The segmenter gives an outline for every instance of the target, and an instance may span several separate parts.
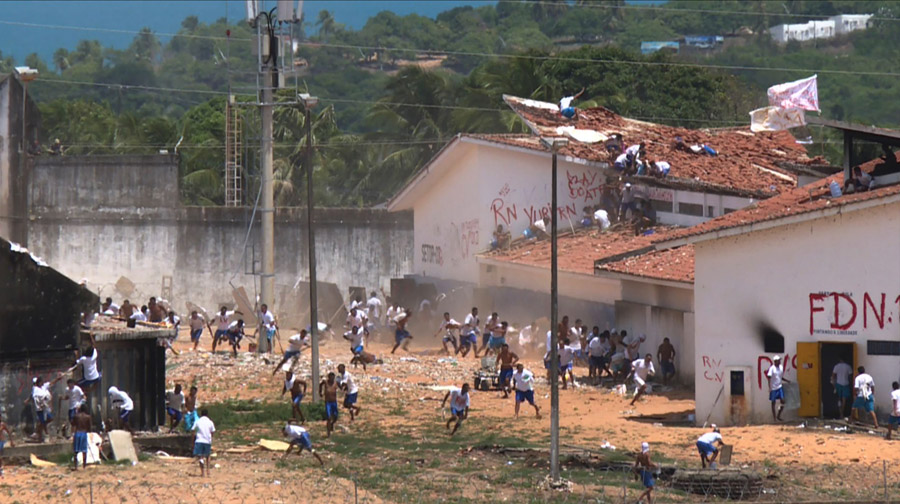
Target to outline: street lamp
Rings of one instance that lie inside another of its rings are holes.
[[[550,150],[552,155],[551,186],[551,285],[550,289],[551,305],[551,335],[550,370],[551,392],[551,483],[558,482],[560,478],[559,467],[559,401],[558,378],[559,369],[558,358],[558,272],[557,224],[558,214],[557,189],[557,151],[568,144],[568,139],[563,137],[542,138],[540,143]]]
[[[317,289],[315,243],[313,223],[313,204],[312,129],[311,110],[318,104],[318,98],[307,93],[302,93],[297,96],[305,108],[306,137],[307,145],[305,157],[307,184],[307,220],[309,271],[310,307],[311,359],[312,374],[313,402],[317,402],[319,398],[319,353],[317,307]]]

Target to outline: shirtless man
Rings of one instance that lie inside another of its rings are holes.
[[[444,334],[442,342],[444,352],[449,355],[448,343],[452,344],[454,350],[454,354],[458,354],[460,350],[455,332],[461,328],[461,324],[450,317],[450,312],[444,312],[441,324],[434,336],[438,336],[443,330]]]
[[[404,351],[409,352],[408,348],[409,342],[412,338],[408,330],[406,330],[406,326],[410,319],[411,315],[410,311],[405,308],[400,308],[400,313],[393,319],[396,324],[395,339],[396,342],[391,351],[392,355],[402,344]]]
[[[88,408],[86,404],[82,404],[72,420],[74,434],[73,439],[73,450],[74,454],[73,463],[74,461],[73,470],[77,470],[78,454],[83,454],[83,469],[86,469],[88,450],[88,434],[91,430],[91,417],[88,412]]]
[[[191,431],[194,424],[199,417],[196,408],[200,406],[197,400],[198,386],[191,386],[189,394],[185,399],[184,408],[185,408],[184,425],[186,431]]]
[[[650,460],[650,452],[649,443],[643,441],[641,449],[641,453],[636,456],[636,460],[633,468],[635,472],[639,472],[645,491],[639,497],[638,502],[642,502],[646,496],[647,504],[652,504],[653,501],[651,493],[654,487],[655,483],[653,476],[653,470],[658,466]]]
[[[498,364],[500,367],[499,380],[504,394],[502,398],[508,398],[510,390],[510,382],[513,375],[513,367],[515,366],[519,359],[518,355],[509,350],[509,345],[504,343],[501,347],[495,362],[495,368]]]
[[[326,422],[327,432],[327,437],[330,437],[338,417],[338,413],[337,392],[340,385],[335,381],[335,372],[329,372],[326,380],[321,381],[320,386],[320,395],[324,398],[327,418]]]
[[[295,377],[291,371],[286,371],[285,378],[281,395],[283,397],[286,392],[290,392],[291,396],[292,414],[292,418],[299,418],[301,423],[305,423],[305,417],[300,407],[302,399],[307,390],[307,382],[301,378]]]

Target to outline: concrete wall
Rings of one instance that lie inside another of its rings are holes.
[[[177,165],[173,156],[40,157],[35,164],[31,193],[30,249],[55,268],[75,279],[87,278],[90,289],[121,302],[123,296],[114,286],[121,275],[136,283],[136,292],[129,299],[144,302],[150,295],[160,295],[164,276],[172,277],[172,302],[178,312],[184,312],[187,300],[210,309],[224,302],[232,302],[230,282],[246,288],[252,302],[255,276],[247,274],[260,259],[258,214],[245,252],[243,248],[252,209],[246,208],[181,207],[178,189]],[[349,286],[390,287],[389,279],[411,272],[412,221],[410,214],[368,209],[317,209],[315,213],[318,281],[336,283],[345,296]],[[298,280],[307,280],[306,213],[300,208],[279,208],[276,214],[275,247],[277,293],[289,292]],[[281,306],[277,297],[274,310],[278,316],[302,309],[296,306]]]
[[[20,152],[22,133],[22,111],[23,88],[13,76],[0,76],[0,236],[18,243],[25,243],[27,239],[26,208],[26,174],[29,167],[21,164]],[[28,130],[25,134],[30,138],[34,138],[36,126],[40,124],[40,114],[36,106],[29,98],[27,108]]]
[[[728,378],[730,370],[745,370],[747,421],[770,421],[771,417],[765,372],[773,354],[765,352],[760,324],[767,323],[785,337],[786,379],[796,382],[798,366],[821,366],[828,371],[836,362],[797,362],[797,342],[848,342],[857,344],[858,364],[865,366],[876,382],[875,404],[879,412],[886,413],[890,405],[890,385],[900,374],[897,356],[869,355],[866,348],[869,340],[896,341],[900,318],[899,294],[900,276],[900,204],[895,203],[859,211],[696,244],[695,294],[696,298],[696,405],[698,422],[711,413],[710,422],[733,423],[727,396],[714,405],[720,387],[729,392]],[[822,391],[826,400],[835,400],[828,388]],[[786,411],[786,417],[797,412]]]

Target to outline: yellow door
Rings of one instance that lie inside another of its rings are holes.
[[[801,401],[798,415],[805,417],[819,417],[821,410],[821,373],[820,346],[819,342],[809,343],[802,343],[798,342],[796,350],[797,354],[797,379]]]

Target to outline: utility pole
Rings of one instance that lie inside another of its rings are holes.
[[[312,126],[311,109],[316,106],[319,98],[303,93],[298,96],[305,107],[306,139],[305,166],[307,182],[307,219],[310,307],[311,362],[311,378],[313,387],[313,402],[319,402],[319,393],[320,373],[319,366],[319,340],[317,304],[317,287],[315,239],[313,220],[313,208],[314,204],[313,193],[312,137]]]
[[[557,150],[568,143],[567,138],[541,138],[541,143],[552,151],[551,184],[551,290],[551,329],[550,370],[551,392],[551,445],[550,449],[551,463],[551,482],[556,484],[560,479],[559,464],[559,399],[558,376],[559,371],[558,348],[558,270],[557,225],[558,217],[557,184]]]
[[[261,58],[261,76],[262,88],[260,109],[261,113],[262,135],[261,141],[262,201],[260,210],[262,227],[262,271],[260,277],[261,288],[260,293],[260,303],[270,307],[274,307],[274,178],[273,165],[274,161],[273,142],[273,68],[266,58]],[[258,352],[263,353],[268,351],[268,342],[265,336],[265,332],[261,331],[258,340]],[[262,39],[262,30],[257,30]],[[270,54],[269,58],[274,59]]]

